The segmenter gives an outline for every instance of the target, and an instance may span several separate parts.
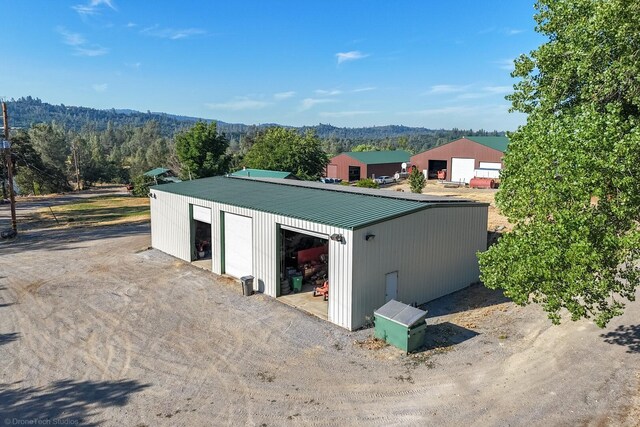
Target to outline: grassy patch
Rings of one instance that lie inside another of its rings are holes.
[[[149,221],[150,215],[148,198],[143,198],[127,196],[98,196],[47,208],[40,209],[32,219],[44,227],[53,227],[60,226],[75,227],[100,226]]]

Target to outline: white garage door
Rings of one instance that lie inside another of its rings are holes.
[[[193,219],[199,221],[211,224],[211,217],[212,217],[210,208],[203,207],[195,205],[193,205]]]
[[[451,181],[468,183],[474,177],[475,165],[475,159],[461,158],[452,158],[452,162]]]
[[[225,273],[238,278],[244,276],[253,274],[252,267],[252,218],[224,212],[224,255]]]

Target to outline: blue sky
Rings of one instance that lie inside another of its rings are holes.
[[[509,103],[503,99],[515,81],[510,76],[513,58],[534,49],[544,41],[534,30],[533,1],[431,1],[285,0],[225,1],[24,0],[3,2],[3,62],[0,68],[0,96],[8,98],[32,95],[50,103],[105,108],[131,108],[246,123],[275,123],[298,126],[322,123],[350,127],[396,124],[434,128],[460,128],[513,130],[525,121],[524,115],[507,113]]]

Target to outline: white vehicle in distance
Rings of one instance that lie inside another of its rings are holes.
[[[379,184],[387,184],[394,183],[396,179],[390,176],[380,176],[375,178],[375,182],[376,182]]]

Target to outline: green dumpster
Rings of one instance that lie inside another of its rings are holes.
[[[302,281],[303,277],[300,275],[296,276],[291,276],[293,292],[296,293],[300,292],[302,289]]]
[[[374,333],[374,337],[385,340],[388,343],[409,353],[423,346],[426,329],[426,318],[427,312],[403,303],[393,300],[391,300],[374,312],[374,320],[375,326]]]

